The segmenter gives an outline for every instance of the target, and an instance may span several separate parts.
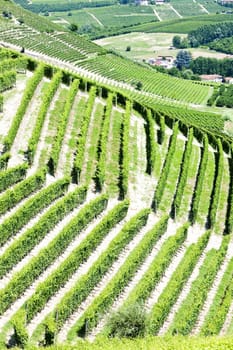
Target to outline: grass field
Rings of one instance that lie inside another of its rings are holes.
[[[104,47],[106,49],[112,49],[129,58],[139,60],[154,58],[158,56],[164,56],[168,55],[171,56],[176,57],[179,50],[175,49],[171,50],[169,48],[172,44],[172,40],[175,33],[142,33],[133,33],[110,37],[97,40],[94,42],[97,44]],[[188,49],[192,54],[193,58],[201,56],[222,59],[220,58],[229,57],[229,55],[217,52],[216,51],[203,48],[196,49]],[[131,46],[131,51],[126,51],[127,46]],[[181,34],[180,37],[185,37],[185,34]]]

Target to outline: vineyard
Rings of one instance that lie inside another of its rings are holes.
[[[137,307],[146,314],[145,332],[152,347],[165,348],[164,339],[173,337],[174,349],[179,341],[187,348],[191,349],[182,336],[200,336],[200,350],[207,336],[230,336],[222,339],[232,339],[233,327],[233,193],[232,138],[224,132],[224,120],[220,114],[208,112],[207,101],[215,90],[212,85],[170,77],[106,51],[97,45],[42,18],[40,23],[36,16],[9,2],[0,1],[0,8],[11,12],[12,19],[0,19],[0,100],[0,348],[16,346],[23,347],[36,345],[45,346],[67,342],[71,345],[84,339],[92,340],[115,336],[109,318],[117,312],[122,314]],[[138,341],[138,348],[147,348]],[[123,345],[119,343],[115,348],[121,349]]]
[[[144,307],[149,320],[145,333],[151,335],[232,335],[233,286],[232,282],[233,266],[233,187],[232,149],[231,140],[223,135],[223,121],[215,117],[213,125],[207,118],[198,121],[198,112],[166,107],[150,107],[131,98],[123,90],[111,89],[50,65],[36,61],[6,49],[0,49],[2,111],[0,117],[0,280],[0,346],[15,344],[24,347],[26,343],[46,345],[85,338],[92,340],[98,335],[111,335],[107,317],[113,312],[139,304]]]

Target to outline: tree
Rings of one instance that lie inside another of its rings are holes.
[[[74,32],[78,30],[78,26],[76,24],[72,23],[71,23],[68,28],[70,29],[68,30],[72,30],[70,31]]]
[[[188,48],[189,44],[188,39],[187,38],[183,38],[180,44],[180,48],[183,49]]]
[[[184,68],[189,68],[192,58],[191,54],[190,52],[185,50],[180,50],[182,51],[179,51],[176,57],[176,59],[175,63],[177,68],[181,70]]]
[[[136,84],[136,89],[140,91],[141,90],[143,85],[141,81],[138,81]]]
[[[127,46],[126,49],[127,52],[131,51],[131,46]]]
[[[172,44],[175,48],[180,48],[181,41],[181,37],[177,35],[176,35],[173,37]]]

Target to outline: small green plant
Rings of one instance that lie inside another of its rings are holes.
[[[123,338],[121,337],[132,338],[141,337],[145,335],[147,319],[145,310],[143,306],[139,303],[135,303],[124,307],[114,313],[110,316],[108,321],[109,335],[111,337],[116,337]]]

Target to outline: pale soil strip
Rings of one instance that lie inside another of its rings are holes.
[[[176,13],[178,17],[183,18],[182,14],[181,16],[180,13],[170,4],[169,3],[170,8]]]
[[[112,147],[114,140],[113,126],[114,124],[114,107],[113,107],[110,115],[109,128],[109,130],[107,142],[106,163],[105,172],[106,179],[104,183],[104,189],[105,191],[108,187],[107,181],[108,181],[107,177],[108,173],[107,169],[107,165],[112,163]],[[119,173],[119,162],[117,162],[117,166],[116,167],[118,171],[118,175]],[[119,150],[120,144],[118,149],[113,150],[119,154]],[[116,187],[118,188],[117,184]],[[118,190],[119,192],[119,189]]]
[[[231,326],[233,318],[233,302],[232,302],[229,309],[224,323],[219,335],[222,336],[226,335],[228,331],[230,326]]]
[[[211,235],[208,243],[202,254],[191,275],[182,290],[176,302],[171,309],[169,314],[166,320],[160,330],[158,334],[159,335],[164,335],[168,330],[174,319],[175,315],[183,302],[186,298],[190,291],[193,281],[198,277],[199,271],[205,259],[206,255],[206,254],[209,250],[213,248],[215,249],[219,249],[221,242],[222,237],[214,235]]]
[[[155,224],[154,220],[154,215],[150,215],[148,219],[147,223],[140,231],[132,240],[122,251],[119,255],[117,260],[113,264],[102,278],[101,280],[89,294],[86,300],[84,300],[78,308],[64,324],[62,328],[58,334],[58,340],[61,342],[65,340],[68,332],[71,327],[74,326],[78,318],[80,318],[85,311],[90,305],[93,301],[104,289],[125,262],[127,258],[136,246],[140,243],[141,239],[145,236],[146,232],[152,228]],[[135,214],[133,209],[131,209],[128,214],[127,219]],[[113,231],[115,236],[120,231],[118,226]],[[91,260],[89,268],[93,263]]]
[[[84,161],[82,169],[80,178],[82,183],[85,183],[88,162],[90,157],[90,155],[89,153],[92,146],[92,142],[93,130],[97,121],[96,116],[99,112],[97,106],[98,108],[98,105],[95,97],[94,107],[93,105],[93,107],[89,124],[88,129],[85,145]],[[100,118],[102,118],[102,114],[101,112]],[[98,132],[98,128],[96,128],[96,132]],[[98,144],[98,139],[97,141],[97,146]]]
[[[62,256],[59,257],[38,277],[24,293],[21,297],[20,297],[8,308],[4,314],[0,316],[0,330],[2,329],[4,325],[8,322],[19,308],[24,304],[27,299],[31,297],[34,293],[39,284],[45,280],[60,264],[80,242],[84,237],[82,236],[88,235],[84,232],[89,232],[103,216],[105,214],[103,213],[99,216],[101,217],[96,218],[94,223],[92,222],[89,224],[85,231],[81,232],[71,244],[67,248]],[[89,197],[88,200],[83,204],[79,206],[79,210],[80,209],[89,201]],[[69,222],[71,218],[70,217],[66,220],[67,219],[63,220]],[[77,212],[75,209],[76,214],[77,216]]]
[[[157,11],[153,8],[153,11],[155,15],[158,19],[159,21],[163,21],[162,20]]]
[[[120,295],[114,302],[108,314],[115,311],[120,308],[127,299],[132,291],[140,281],[142,277],[146,272],[160,250],[165,241],[171,236],[175,234],[177,229],[180,226],[169,218],[168,226],[166,231],[158,241],[155,245],[150,254],[146,258],[140,267],[135,274],[133,278],[125,288]],[[97,326],[91,333],[88,337],[89,340],[94,340],[98,333],[102,331],[107,321],[108,315],[102,319]],[[154,216],[154,224],[159,220],[154,214],[150,214],[152,219]]]
[[[198,3],[198,4],[203,11],[204,12],[208,14],[211,14],[209,12],[202,4]]]
[[[0,119],[0,139],[5,136],[6,136],[10,128],[13,119],[20,104],[27,82],[28,78],[32,75],[30,72],[27,72],[26,77],[26,79],[22,80],[17,80],[16,83],[16,88],[14,88],[4,93],[3,94],[4,98],[3,113],[0,113],[1,118]],[[2,144],[1,147],[2,149]]]
[[[46,151],[50,151],[51,145],[46,144],[46,137],[49,135],[48,130],[51,112],[55,108],[55,104],[59,96],[61,89],[61,84],[60,84],[54,96],[46,114],[44,122],[42,128],[38,144],[36,150],[32,166],[30,168],[28,171],[28,175],[32,174],[33,173],[38,169],[40,161],[41,154],[44,149],[46,149]]]
[[[155,288],[148,299],[145,303],[145,307],[147,311],[149,311],[157,301],[159,297],[166,287],[169,281],[179,264],[183,258],[186,250],[186,245],[182,245],[177,251],[175,255],[170,264],[164,273],[163,277],[162,278],[156,286]]]
[[[138,210],[147,207],[149,207],[152,201],[157,181],[154,176],[145,173],[146,167],[146,138],[144,126],[145,122],[143,119],[131,114],[131,124],[136,121],[138,124],[137,144],[138,156],[138,160],[137,158],[138,163],[137,170],[132,175],[136,178],[134,183],[129,182],[128,187],[129,197],[134,199],[132,205]]]
[[[37,256],[41,250],[47,247],[48,245],[60,232],[70,221],[72,219],[77,215],[80,210],[87,202],[87,199],[85,202],[76,208],[70,213],[62,220],[44,237],[40,243],[35,246],[21,261],[14,266],[12,270],[7,273],[0,281],[1,288],[4,288],[10,281],[15,273],[20,271],[23,267],[27,265],[33,257]]]
[[[42,80],[38,85],[35,91],[27,109],[22,120],[20,124],[13,144],[10,151],[11,157],[8,163],[8,168],[13,167],[23,162],[24,160],[24,156],[22,152],[26,151],[29,139],[36,122],[36,119],[41,101],[41,97],[43,85],[45,81],[43,78]]]
[[[103,23],[93,14],[87,11],[85,12],[87,13],[102,27],[104,27]]]
[[[227,253],[225,257],[224,261],[219,270],[215,278],[212,286],[208,293],[208,294],[202,309],[198,317],[198,319],[191,333],[195,335],[199,333],[204,321],[207,314],[212,304],[217,291],[220,285],[223,276],[227,268],[227,266],[229,262],[233,255],[233,243],[230,243],[228,247]]]
[[[66,167],[67,158],[67,154],[70,152],[71,153],[69,142],[71,138],[71,135],[73,128],[75,117],[75,108],[79,102],[80,98],[79,94],[77,93],[70,113],[68,122],[62,145],[59,156],[58,164],[56,174],[57,177],[61,177],[64,175],[64,171]],[[71,167],[71,162],[69,162],[70,164],[70,169]]]
[[[31,321],[28,326],[28,331],[30,335],[31,335],[37,326],[41,323],[48,313],[50,313],[54,308],[60,301],[67,291],[71,289],[75,284],[77,279],[84,274],[85,274],[98,258],[100,255],[106,248],[114,237],[119,231],[119,228],[123,228],[122,227],[126,221],[125,219],[113,228],[101,243],[94,251],[89,257],[87,261],[82,264],[65,284],[47,303],[44,307]],[[108,203],[107,209],[102,213],[93,221],[89,224],[86,230],[83,230],[81,234],[77,236],[70,246],[66,249],[62,255],[58,258],[59,264],[67,259],[72,252],[88,235],[91,231],[116,204],[118,203],[116,199],[111,199]]]

